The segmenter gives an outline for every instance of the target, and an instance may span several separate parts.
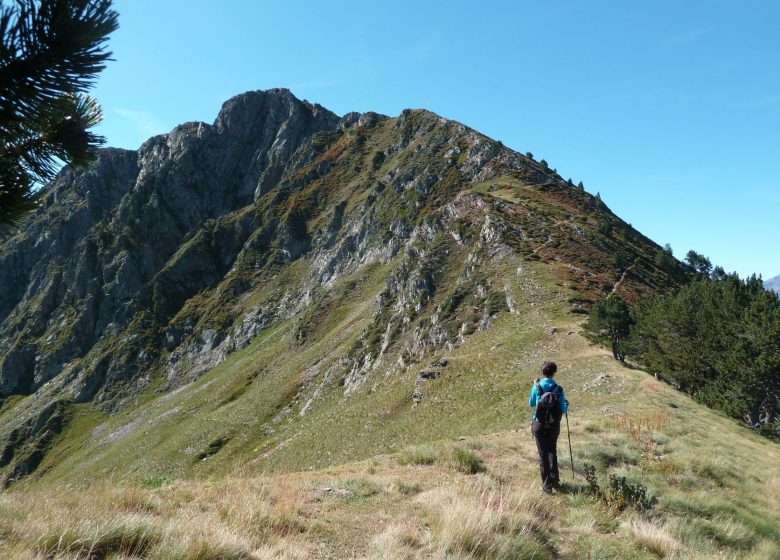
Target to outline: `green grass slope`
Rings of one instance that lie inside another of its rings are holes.
[[[460,344],[438,350],[422,363],[387,361],[349,394],[329,373],[370,326],[374,301],[393,265],[374,265],[338,282],[307,319],[306,345],[298,345],[301,324],[291,320],[273,327],[196,382],[168,394],[147,392],[138,407],[109,418],[80,408],[33,476],[0,495],[0,546],[8,558],[777,558],[780,553],[780,496],[778,483],[780,448],[725,417],[699,405],[644,372],[622,366],[579,336],[581,316],[570,312],[571,287],[561,284],[554,266],[512,255],[489,262],[482,271],[495,282],[500,279],[512,305],[494,315],[488,328],[471,333]],[[528,391],[541,361],[554,359],[571,405],[570,421],[576,476],[571,475],[564,435],[559,443],[565,491],[546,501],[539,492],[535,445],[529,431]],[[608,491],[610,474],[647,488],[647,508],[628,506]],[[591,464],[606,498],[590,491],[581,473]],[[418,378],[421,370],[436,372],[435,379]]]
[[[72,410],[73,419],[52,446],[34,476],[49,480],[71,480],[110,474],[142,480],[153,476],[184,477],[226,473],[244,468],[271,471],[318,468],[394,450],[406,445],[442,438],[512,429],[526,421],[527,383],[543,359],[558,359],[564,372],[573,367],[568,345],[577,337],[570,304],[571,290],[557,284],[548,264],[509,256],[482,268],[482,272],[509,295],[514,312],[504,308],[494,315],[485,331],[476,329],[458,347],[438,349],[419,363],[412,360],[404,365],[393,355],[367,374],[364,382],[346,395],[342,379],[330,374],[341,371],[343,359],[370,328],[376,299],[392,266],[372,265],[340,281],[305,317],[276,324],[194,383],[168,393],[159,393],[153,386],[141,397],[139,406],[112,416],[102,415],[85,406]],[[417,379],[420,371],[435,371],[437,379]],[[472,328],[468,318],[456,317],[455,326]],[[302,325],[306,326],[306,344],[298,345]],[[445,303],[453,297],[444,289],[438,298]],[[415,391],[422,399],[418,406],[413,403]],[[410,329],[403,336],[413,338],[416,332]],[[457,264],[462,256],[451,255]]]
[[[90,442],[38,482],[21,483],[0,496],[0,543],[4,558],[486,558],[777,558],[780,553],[780,497],[777,468],[780,448],[719,414],[702,407],[643,372],[622,367],[574,333],[577,324],[540,301],[538,323],[558,328],[554,335],[513,324],[511,316],[449,355],[450,362],[413,411],[393,412],[410,406],[410,387],[390,387],[400,400],[376,411],[369,393],[331,415],[332,406],[277,427],[275,446],[255,444],[267,406],[253,390],[261,374],[229,405],[218,406],[232,389],[215,374],[169,399],[171,406],[223,408],[250,396],[258,410],[256,424],[246,424],[240,436],[228,414],[206,414],[199,427],[184,420],[170,423],[168,437],[146,444],[135,431],[112,443],[115,475],[126,465],[144,465],[130,473],[97,480],[90,475],[89,458],[101,452]],[[548,499],[540,493],[534,443],[528,429],[529,412],[525,400],[534,365],[542,358],[556,358],[571,404],[570,420],[576,477],[571,475],[565,434],[559,442],[564,491]],[[595,466],[600,488],[607,489],[609,474],[646,486],[651,506],[643,510],[592,494],[581,474],[586,463]],[[231,439],[207,459],[178,461],[182,435],[195,430],[205,431],[204,449],[216,434],[231,434]],[[248,350],[244,358],[262,355],[263,347],[284,336],[283,328]],[[259,471],[310,463],[316,469],[267,475]],[[151,420],[161,409],[149,404],[142,418]],[[235,458],[217,467],[222,452]],[[381,447],[398,448],[395,452],[373,455]],[[367,459],[339,465],[344,456]],[[141,421],[138,434],[152,435]],[[241,367],[240,356],[227,367]]]

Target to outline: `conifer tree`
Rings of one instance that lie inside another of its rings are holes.
[[[24,215],[36,207],[35,188],[52,179],[62,163],[79,166],[90,162],[103,139],[89,130],[102,119],[100,108],[96,101],[85,94],[111,55],[106,49],[107,36],[117,28],[117,13],[111,9],[111,0],[16,0],[0,7],[0,227],[16,226]]]
[[[706,257],[691,249],[686,255],[685,260],[695,272],[704,277],[708,277],[712,269],[711,261]]]
[[[722,410],[732,416],[743,420],[772,437],[780,436],[778,413],[780,409],[780,301],[774,293],[764,289],[761,281],[754,276],[742,281],[736,274],[725,274],[715,280],[701,276],[673,293],[644,302],[633,310],[634,321],[627,346],[630,355],[651,371],[662,376],[703,403]]]
[[[614,295],[601,302],[597,302],[592,307],[587,321],[584,326],[586,336],[593,341],[611,346],[614,359],[621,361],[625,360],[623,344],[629,336],[631,325],[633,321],[628,305],[620,296]]]

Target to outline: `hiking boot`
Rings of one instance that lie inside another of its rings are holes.
[[[553,493],[551,485],[549,485],[546,483],[544,483],[541,487],[542,492],[549,494],[551,494]]]

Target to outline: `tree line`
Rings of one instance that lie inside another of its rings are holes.
[[[691,281],[677,289],[631,306],[615,294],[593,305],[584,327],[586,335],[591,341],[609,346],[615,359],[622,361],[629,359],[702,403],[743,421],[769,437],[780,440],[780,421],[777,416],[780,405],[780,300],[775,292],[765,289],[761,280],[754,275],[742,280],[736,273],[726,274],[721,267],[712,267],[708,259],[690,251],[687,259],[691,272]]]

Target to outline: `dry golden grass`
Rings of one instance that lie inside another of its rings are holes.
[[[431,551],[431,534],[427,528],[419,527],[409,523],[394,523],[389,526],[372,540],[367,557],[371,560],[412,560],[418,558],[423,554]]]
[[[680,542],[671,535],[665,524],[655,520],[639,517],[635,517],[624,522],[623,526],[639,545],[654,554],[662,558],[671,558],[683,551],[683,547]]]
[[[477,558],[546,557],[545,545],[546,537],[545,522],[549,520],[549,516],[542,506],[541,499],[524,493],[483,489],[476,483],[459,488],[447,487],[434,489],[417,497],[418,503],[430,513],[432,520],[432,548],[443,558],[453,554]]]
[[[250,472],[226,478],[161,481],[158,488],[106,481],[85,485],[21,484],[0,495],[0,558],[48,560],[148,560],[359,559],[378,560],[558,558],[582,559],[725,558],[744,560],[780,558],[780,479],[776,470],[780,447],[755,436],[648,377],[622,368],[589,349],[582,356],[583,371],[572,373],[566,390],[573,405],[570,416],[575,465],[580,469],[588,457],[602,459],[598,473],[603,488],[612,472],[644,484],[659,501],[641,517],[633,509],[614,510],[589,494],[581,475],[571,476],[565,438],[559,441],[559,457],[565,492],[551,497],[540,494],[535,444],[527,429],[447,439],[402,449],[396,453],[320,470],[263,476]],[[606,370],[619,398],[612,399],[615,407],[605,418],[599,394],[576,389]],[[454,446],[467,451],[464,462],[453,460]],[[480,469],[463,468],[476,463]]]
[[[372,540],[367,557],[373,560],[391,560],[473,558],[491,559],[534,558],[551,557],[546,547],[547,534],[544,524],[550,519],[539,499],[522,492],[507,490],[490,490],[478,482],[470,482],[462,485],[438,487],[418,495],[414,501],[425,514],[426,525],[416,525],[407,521],[390,524]]]
[[[0,558],[18,559],[233,560],[328,558],[384,560],[598,558],[644,559],[659,558],[776,558],[780,549],[771,529],[778,501],[777,476],[755,479],[726,477],[726,464],[717,450],[696,452],[688,447],[667,451],[677,466],[676,483],[660,488],[661,502],[647,515],[609,509],[585,491],[585,485],[565,472],[566,492],[549,498],[539,492],[532,439],[509,431],[464,442],[466,448],[479,449],[486,471],[470,475],[448,461],[427,465],[398,465],[405,452],[321,471],[261,477],[244,476],[217,480],[174,481],[157,488],[118,485],[105,481],[86,486],[40,486],[0,493]],[[610,428],[593,435],[575,426],[576,457],[587,447],[620,435]],[[656,485],[666,480],[663,474],[640,464],[621,466],[624,471]],[[749,489],[756,490],[746,506],[739,503]],[[446,449],[450,444],[441,441],[437,446]]]
[[[18,494],[0,494],[0,515],[7,524],[4,531],[11,557],[28,557],[32,554],[47,558],[84,558],[95,559],[121,557],[164,559],[173,558],[205,560],[209,559],[308,558],[308,545],[294,537],[305,531],[307,520],[300,515],[307,497],[302,488],[287,480],[280,479],[272,484],[268,479],[227,479],[218,483],[180,482],[154,490],[136,487],[118,487],[105,482],[85,488],[66,486],[26,492],[21,500]]]
[[[640,414],[624,414],[614,417],[612,420],[613,427],[618,431],[628,435],[631,439],[639,443],[643,443],[648,440],[652,440],[654,434],[661,432],[667,428],[671,422],[671,414],[666,410],[657,410],[651,412]]]

